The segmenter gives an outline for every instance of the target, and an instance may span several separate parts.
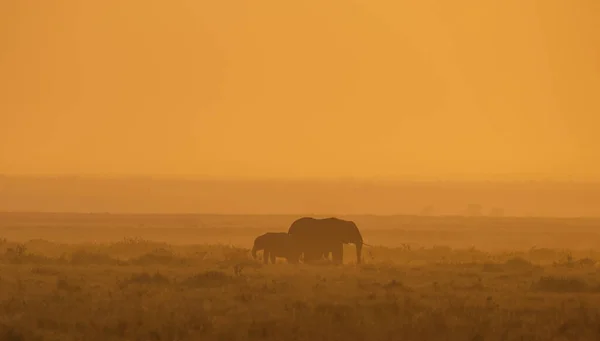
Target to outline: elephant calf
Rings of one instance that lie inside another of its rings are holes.
[[[263,260],[265,264],[268,264],[269,258],[274,265],[276,257],[286,258],[289,263],[298,263],[300,256],[299,248],[295,244],[292,236],[285,232],[269,232],[256,237],[252,251],[253,258],[256,259],[256,255],[257,251],[263,250]]]

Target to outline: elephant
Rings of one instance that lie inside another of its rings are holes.
[[[304,261],[308,262],[316,260],[320,258],[325,254],[326,258],[331,251],[334,263],[339,264],[343,263],[343,244],[352,243],[356,246],[357,265],[361,263],[361,255],[364,242],[361,234],[356,224],[352,221],[339,219],[334,217],[321,219],[309,217],[303,217],[294,221],[291,225],[288,231],[289,235],[297,236],[299,245],[301,250],[304,255]]]
[[[252,250],[252,255],[254,259],[257,259],[257,251],[263,250],[263,260],[264,264],[268,264],[269,258],[274,265],[277,257],[286,258],[289,263],[298,263],[301,253],[299,247],[294,241],[295,237],[285,232],[267,232],[255,238]]]

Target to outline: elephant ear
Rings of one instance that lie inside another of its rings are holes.
[[[351,242],[358,241],[362,241],[362,236],[359,229],[355,222],[351,221],[350,222],[348,232],[349,233],[348,237],[353,241]]]

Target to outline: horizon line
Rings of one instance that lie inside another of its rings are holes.
[[[389,217],[434,218],[450,218],[473,219],[481,218],[498,219],[558,219],[562,220],[573,219],[582,219],[593,220],[600,219],[600,216],[572,216],[518,215],[507,215],[497,216],[481,214],[482,215],[446,214],[433,215],[404,214],[400,213],[396,214],[360,213],[341,213],[337,214],[333,213],[212,213],[174,212],[170,213],[160,212],[119,212],[97,211],[48,211],[14,210],[12,211],[0,210],[0,215],[13,214],[37,214],[58,215],[62,214],[73,215],[95,215],[136,216],[254,216],[258,217],[263,216],[287,216],[310,217]]]
[[[356,176],[344,176],[334,177],[320,176],[302,177],[244,176],[219,176],[211,175],[143,174],[116,174],[64,173],[59,174],[43,173],[36,174],[28,173],[4,173],[0,172],[0,178],[60,179],[71,178],[94,179],[121,180],[160,180],[198,181],[235,182],[328,182],[360,182],[383,183],[522,183],[555,183],[586,184],[600,184],[600,179],[584,179],[557,177],[530,178],[509,176],[475,177],[470,179],[467,177],[436,177],[400,176],[390,177],[364,176],[360,177]]]

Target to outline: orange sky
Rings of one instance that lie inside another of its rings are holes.
[[[4,0],[0,4],[0,173],[29,174],[143,174],[243,177],[376,177],[457,179],[512,178],[600,179],[600,19],[600,0],[518,0],[320,1],[241,0],[199,1],[58,1]]]

